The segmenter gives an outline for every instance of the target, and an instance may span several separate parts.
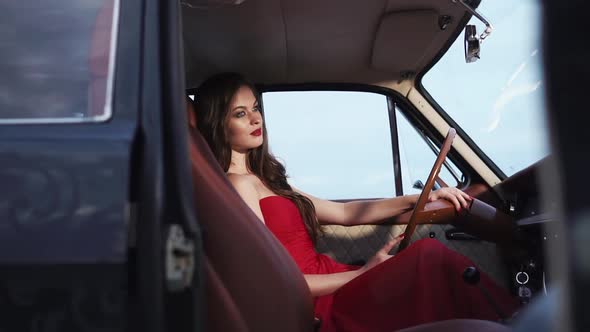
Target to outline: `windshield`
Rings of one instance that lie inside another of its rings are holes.
[[[494,27],[492,34],[485,39],[481,46],[481,59],[473,63],[466,64],[464,54],[464,37],[461,33],[449,50],[433,68],[425,74],[422,80],[423,86],[442,108],[504,173],[509,176],[539,160],[548,154],[547,133],[544,116],[542,62],[540,51],[541,35],[540,26],[541,6],[538,0],[483,0],[478,10]],[[477,26],[479,36],[485,27],[477,18],[473,17],[469,23]]]

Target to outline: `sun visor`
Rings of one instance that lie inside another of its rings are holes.
[[[414,73],[426,59],[432,58],[434,50],[432,45],[441,43],[435,42],[438,38],[444,37],[442,32],[438,25],[438,19],[439,15],[437,11],[426,9],[408,10],[396,12],[392,12],[385,15],[380,22],[373,46],[372,63],[373,68],[381,71],[385,71],[398,74],[403,74],[409,72]]]

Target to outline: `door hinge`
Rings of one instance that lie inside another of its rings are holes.
[[[166,232],[165,249],[165,270],[166,282],[168,290],[172,292],[178,292],[190,287],[192,283],[195,263],[194,242],[190,239],[186,237],[183,228],[177,224],[169,224]]]

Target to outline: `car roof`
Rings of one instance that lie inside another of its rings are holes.
[[[450,0],[377,0],[369,1],[347,0],[232,0],[184,0],[182,4],[182,12],[185,64],[188,88],[194,88],[205,78],[215,73],[226,71],[238,71],[257,83],[266,84],[321,83],[353,83],[377,85],[412,77],[424,70],[447,49],[466,23],[470,16],[460,4]]]

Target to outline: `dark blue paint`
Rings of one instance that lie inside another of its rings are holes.
[[[0,263],[71,263],[94,262],[124,262],[126,258],[127,231],[125,206],[128,195],[129,142],[90,140],[53,140],[1,141],[0,146],[0,183],[2,187],[0,191]]]

